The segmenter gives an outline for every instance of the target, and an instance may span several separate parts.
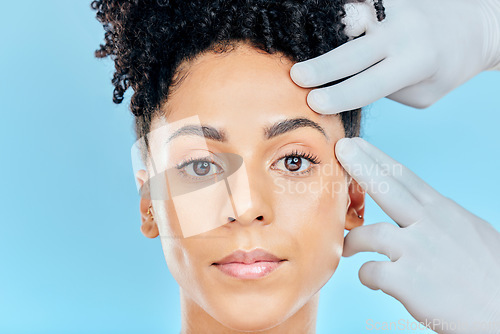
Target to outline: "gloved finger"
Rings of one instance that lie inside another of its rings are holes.
[[[385,255],[390,258],[391,261],[395,261],[401,257],[403,253],[404,241],[400,232],[400,228],[391,223],[383,222],[374,224],[360,226],[353,229],[345,236],[344,243],[343,252],[342,256],[347,257],[351,256],[359,252],[376,252]]]
[[[362,265],[358,273],[359,278],[362,284],[373,290],[381,290],[390,295],[394,294],[397,284],[396,263],[389,261],[368,261]]]
[[[396,165],[392,164],[383,165],[379,165],[373,157],[362,149],[355,140],[348,138],[343,138],[336,143],[335,151],[337,158],[343,167],[374,200],[399,226],[404,227],[408,226],[420,219],[422,215],[422,205],[413,195],[410,191],[397,180],[394,175],[403,171],[405,167],[400,164]],[[403,177],[408,173],[404,173]]]
[[[352,138],[355,143],[356,142],[363,151],[371,156],[374,161],[380,166],[387,166],[389,172],[392,172],[391,176],[401,184],[423,205],[442,197],[442,195],[424,181],[412,171],[386,154],[378,148],[360,137]]]
[[[294,82],[303,87],[315,87],[330,82],[335,81],[360,72],[380,61],[386,56],[386,47],[385,49],[376,35],[370,35],[361,37],[340,46],[329,52],[309,60],[294,64],[291,69],[290,75]]]
[[[447,91],[440,90],[436,88],[432,81],[429,81],[427,84],[423,82],[406,87],[387,96],[387,98],[414,108],[418,108],[422,109],[430,106],[436,102],[440,97],[445,95]]]
[[[307,101],[310,107],[317,112],[323,114],[335,114],[344,111],[360,108],[397,91],[404,87],[414,84],[424,79],[423,74],[415,70],[407,65],[408,59],[393,58],[389,57],[360,73],[340,83],[328,87],[315,89],[310,92],[307,97]]]
[[[378,22],[375,9],[372,0],[367,0],[363,2],[358,2],[348,3],[344,5],[344,7],[346,14],[342,21],[345,25],[344,31],[348,37],[356,37],[366,32]]]

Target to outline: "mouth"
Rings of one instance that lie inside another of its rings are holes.
[[[242,279],[257,279],[268,275],[279,267],[288,259],[282,259],[260,248],[258,248],[249,252],[242,250],[238,250],[216,262],[212,263],[212,265],[218,268],[223,273],[232,277]]]

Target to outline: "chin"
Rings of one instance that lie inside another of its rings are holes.
[[[235,300],[228,301],[222,308],[214,318],[226,327],[233,330],[244,331],[263,331],[274,327],[285,321],[292,312],[292,308],[287,306],[284,300],[275,300],[271,301],[258,298],[260,300],[249,300],[249,298],[235,298]]]
[[[223,321],[219,321],[226,327],[233,330],[239,331],[256,332],[261,331],[268,330],[278,325],[283,321],[284,321],[283,317],[275,316],[268,314],[264,317],[260,316],[254,316],[250,314],[241,313],[241,314],[229,317],[226,317]]]

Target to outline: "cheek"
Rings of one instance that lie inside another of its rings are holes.
[[[174,241],[182,238],[182,232],[180,226],[178,222],[177,216],[174,205],[172,200],[153,200],[153,204],[155,213],[155,220],[158,225],[159,233],[163,245],[164,240],[166,242]]]
[[[158,226],[160,240],[167,265],[173,276],[175,277],[175,272],[178,272],[182,270],[182,235],[177,223],[176,222],[176,215],[171,203],[171,201],[157,201],[153,204],[155,211],[155,220]]]
[[[312,282],[310,285],[311,289],[316,289],[325,284],[337,268],[342,252],[347,204],[347,191],[343,177],[323,177],[305,181],[300,181],[303,185],[296,183],[281,194],[276,197],[275,215],[278,219],[277,223],[293,242],[290,247],[290,251],[300,269],[299,275],[303,275],[302,280],[306,282]]]
[[[196,257],[197,253],[203,254],[204,243],[200,240],[190,240],[183,237],[174,207],[173,203],[170,199],[166,201],[158,201],[154,203],[155,211],[155,218],[158,225],[160,235],[160,239],[165,259],[170,272],[179,285],[187,291],[197,291],[197,271],[198,265],[192,262]]]
[[[319,234],[339,230],[343,233],[347,209],[347,201],[348,189],[343,178],[339,177],[319,177],[312,179],[285,181],[276,182],[276,187],[274,199],[274,210],[275,216],[280,222],[285,221],[288,230],[303,233]]]

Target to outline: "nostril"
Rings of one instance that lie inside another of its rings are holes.
[[[236,220],[234,218],[230,217],[228,217],[229,222],[233,222]]]
[[[263,220],[263,216],[259,216],[255,219],[259,220]]]

